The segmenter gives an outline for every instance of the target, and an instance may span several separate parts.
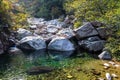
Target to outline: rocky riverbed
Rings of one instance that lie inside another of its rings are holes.
[[[120,63],[113,61],[109,62],[98,60],[91,58],[90,59],[90,64],[91,65],[87,64],[89,61],[89,57],[87,56],[88,59],[82,60],[85,58],[88,54],[97,58],[104,60],[113,60],[112,57],[111,53],[105,47],[106,41],[108,37],[107,31],[108,30],[102,26],[106,26],[102,23],[98,22],[86,22],[81,26],[79,28],[73,29],[73,26],[72,21],[74,21],[74,19],[70,20],[67,18],[62,22],[57,19],[46,21],[44,19],[40,18],[28,18],[29,27],[25,28],[19,28],[15,33],[8,36],[7,34],[3,35],[3,38],[6,38],[4,39],[0,39],[0,54],[7,52],[9,56],[13,56],[9,59],[16,59],[11,61],[15,61],[18,59],[16,58],[21,58],[20,63],[21,62],[19,67],[23,67],[25,65],[24,62],[26,62],[30,64],[26,67],[40,66],[48,63],[50,61],[41,62],[39,62],[39,58],[40,60],[54,60],[58,62],[56,62],[52,61],[48,64],[53,67],[57,66],[61,68],[63,72],[64,71],[64,67],[60,67],[61,66],[65,66],[66,72],[65,71],[66,76],[59,73],[62,77],[61,79],[63,80],[63,78],[72,80],[76,79],[79,80],[88,80],[85,75],[86,79],[80,78],[79,77],[74,75],[74,70],[77,70],[83,72],[80,76],[83,74],[87,74],[91,80],[103,80],[105,79],[110,80],[112,79],[107,79],[107,75],[111,78],[116,78],[112,80],[115,80],[119,79],[119,72],[115,72],[117,68],[119,68]],[[82,63],[83,64],[80,66],[89,66],[90,68],[85,67],[85,69],[78,66]],[[97,67],[98,65],[98,69],[92,66],[91,68],[92,61]],[[56,74],[60,71],[57,67],[57,70],[53,71],[53,75],[55,72]],[[62,61],[60,60],[66,59],[70,59],[73,58],[72,60]],[[70,72],[67,70],[72,68],[73,65],[73,71]],[[11,63],[14,67],[19,61],[17,61],[14,66],[14,62]],[[1,40],[8,40],[7,43],[3,43],[3,41]],[[23,69],[24,73],[26,69],[27,68],[20,68],[18,69]],[[90,78],[91,75],[92,77],[92,73],[94,77]],[[29,68],[31,69],[35,69],[37,68]],[[42,80],[47,80],[46,78]],[[23,59],[22,63],[21,59]],[[98,64],[96,63],[94,62],[98,62]],[[84,63],[87,65],[83,65]],[[7,64],[4,65],[8,65],[8,62]],[[37,69],[39,70],[41,70],[42,69]],[[46,77],[45,75],[42,76]],[[52,78],[55,77],[54,75]],[[56,78],[53,79],[57,80]],[[18,55],[17,56],[17,57],[14,56]],[[83,61],[83,62],[80,61],[83,60]],[[29,65],[32,64],[32,66]],[[66,73],[69,72],[69,74]],[[78,75],[78,73],[75,74]],[[60,78],[60,76],[57,77]],[[76,64],[71,64],[74,63]],[[49,79],[51,78],[50,76]]]

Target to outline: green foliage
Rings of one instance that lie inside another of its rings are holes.
[[[20,5],[17,5],[17,0],[10,1],[8,0],[0,0],[0,24],[1,28],[5,26],[6,25],[10,26],[12,29],[16,29],[20,27],[23,27],[26,23],[27,15],[28,14],[24,13],[23,9],[24,10]]]
[[[91,21],[89,22],[94,21],[99,21],[104,23],[108,25],[106,27],[110,30],[109,32],[111,33],[109,33],[111,36],[109,40],[108,38],[108,44],[105,46],[107,47],[112,51],[110,52],[114,53],[114,55],[120,59],[120,47],[119,49],[120,43],[119,45],[120,41],[119,43],[120,31],[120,0],[73,0],[69,1],[71,0],[66,0],[66,4],[65,2],[64,7],[65,8],[68,14],[72,14],[70,13],[74,14],[77,19],[78,20],[74,23],[74,27],[79,27],[82,22]]]
[[[64,0],[19,0],[21,4],[23,1],[24,3],[24,5],[29,13],[33,16],[38,17],[49,19],[57,18],[63,14],[64,14],[63,5],[62,7]]]
[[[64,6],[64,7],[68,13],[73,12],[76,17],[77,17],[79,22],[88,21],[99,21],[104,22],[111,25],[112,24],[115,22],[116,24],[115,20],[118,21],[115,19],[114,18],[119,16],[120,12],[119,14],[120,10],[119,12],[120,6],[120,0],[115,0],[117,1],[113,0],[72,0],[74,1],[67,0]]]

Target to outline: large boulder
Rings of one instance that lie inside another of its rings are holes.
[[[111,54],[109,54],[111,53],[107,51],[103,51],[102,53],[98,55],[99,58],[105,60],[111,60],[112,58]]]
[[[92,23],[87,23],[77,29],[75,31],[77,39],[80,39],[93,36],[98,35],[98,33],[95,28],[90,24]]]
[[[0,53],[1,55],[4,51],[2,42],[0,40]]]
[[[98,37],[91,37],[85,40],[79,41],[79,46],[83,48],[88,50],[89,51],[98,52],[96,51],[101,51],[104,47],[105,41],[104,40],[100,40]]]
[[[17,32],[17,38],[20,39],[21,39],[27,36],[31,36],[32,35],[32,31],[31,33],[30,31],[25,29],[19,28]]]
[[[97,28],[97,30],[99,34],[100,37],[104,39],[107,39],[108,38],[107,29],[105,28],[100,27],[102,28]]]
[[[52,50],[63,51],[70,51],[75,50],[74,44],[69,41],[69,40],[64,37],[56,37],[58,38],[53,38],[49,44],[48,45],[48,49]]]
[[[46,44],[44,40],[42,40],[44,39],[39,36],[28,36],[20,40],[19,45],[18,43],[18,47],[22,48],[20,49],[29,50],[36,50],[45,49],[46,48]]]

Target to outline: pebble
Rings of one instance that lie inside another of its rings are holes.
[[[107,63],[102,64],[107,67],[109,67],[111,66]]]
[[[96,80],[106,80],[103,78],[99,78]]]
[[[110,67],[104,66],[104,69],[108,69]]]
[[[66,77],[70,79],[74,77],[70,75],[68,75],[68,76]]]
[[[111,61],[107,62],[112,65],[115,65],[115,62]]]
[[[117,64],[113,66],[117,67],[116,68],[120,67],[120,65]]]
[[[110,73],[106,73],[106,79],[108,80],[112,80]]]
[[[115,74],[111,74],[111,75],[113,78],[117,78],[119,77]]]

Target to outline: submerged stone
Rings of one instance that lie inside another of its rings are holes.
[[[50,72],[54,70],[55,69],[50,67],[44,66],[35,66],[37,67],[33,67],[27,70],[26,73],[29,75],[35,75],[42,74]]]

